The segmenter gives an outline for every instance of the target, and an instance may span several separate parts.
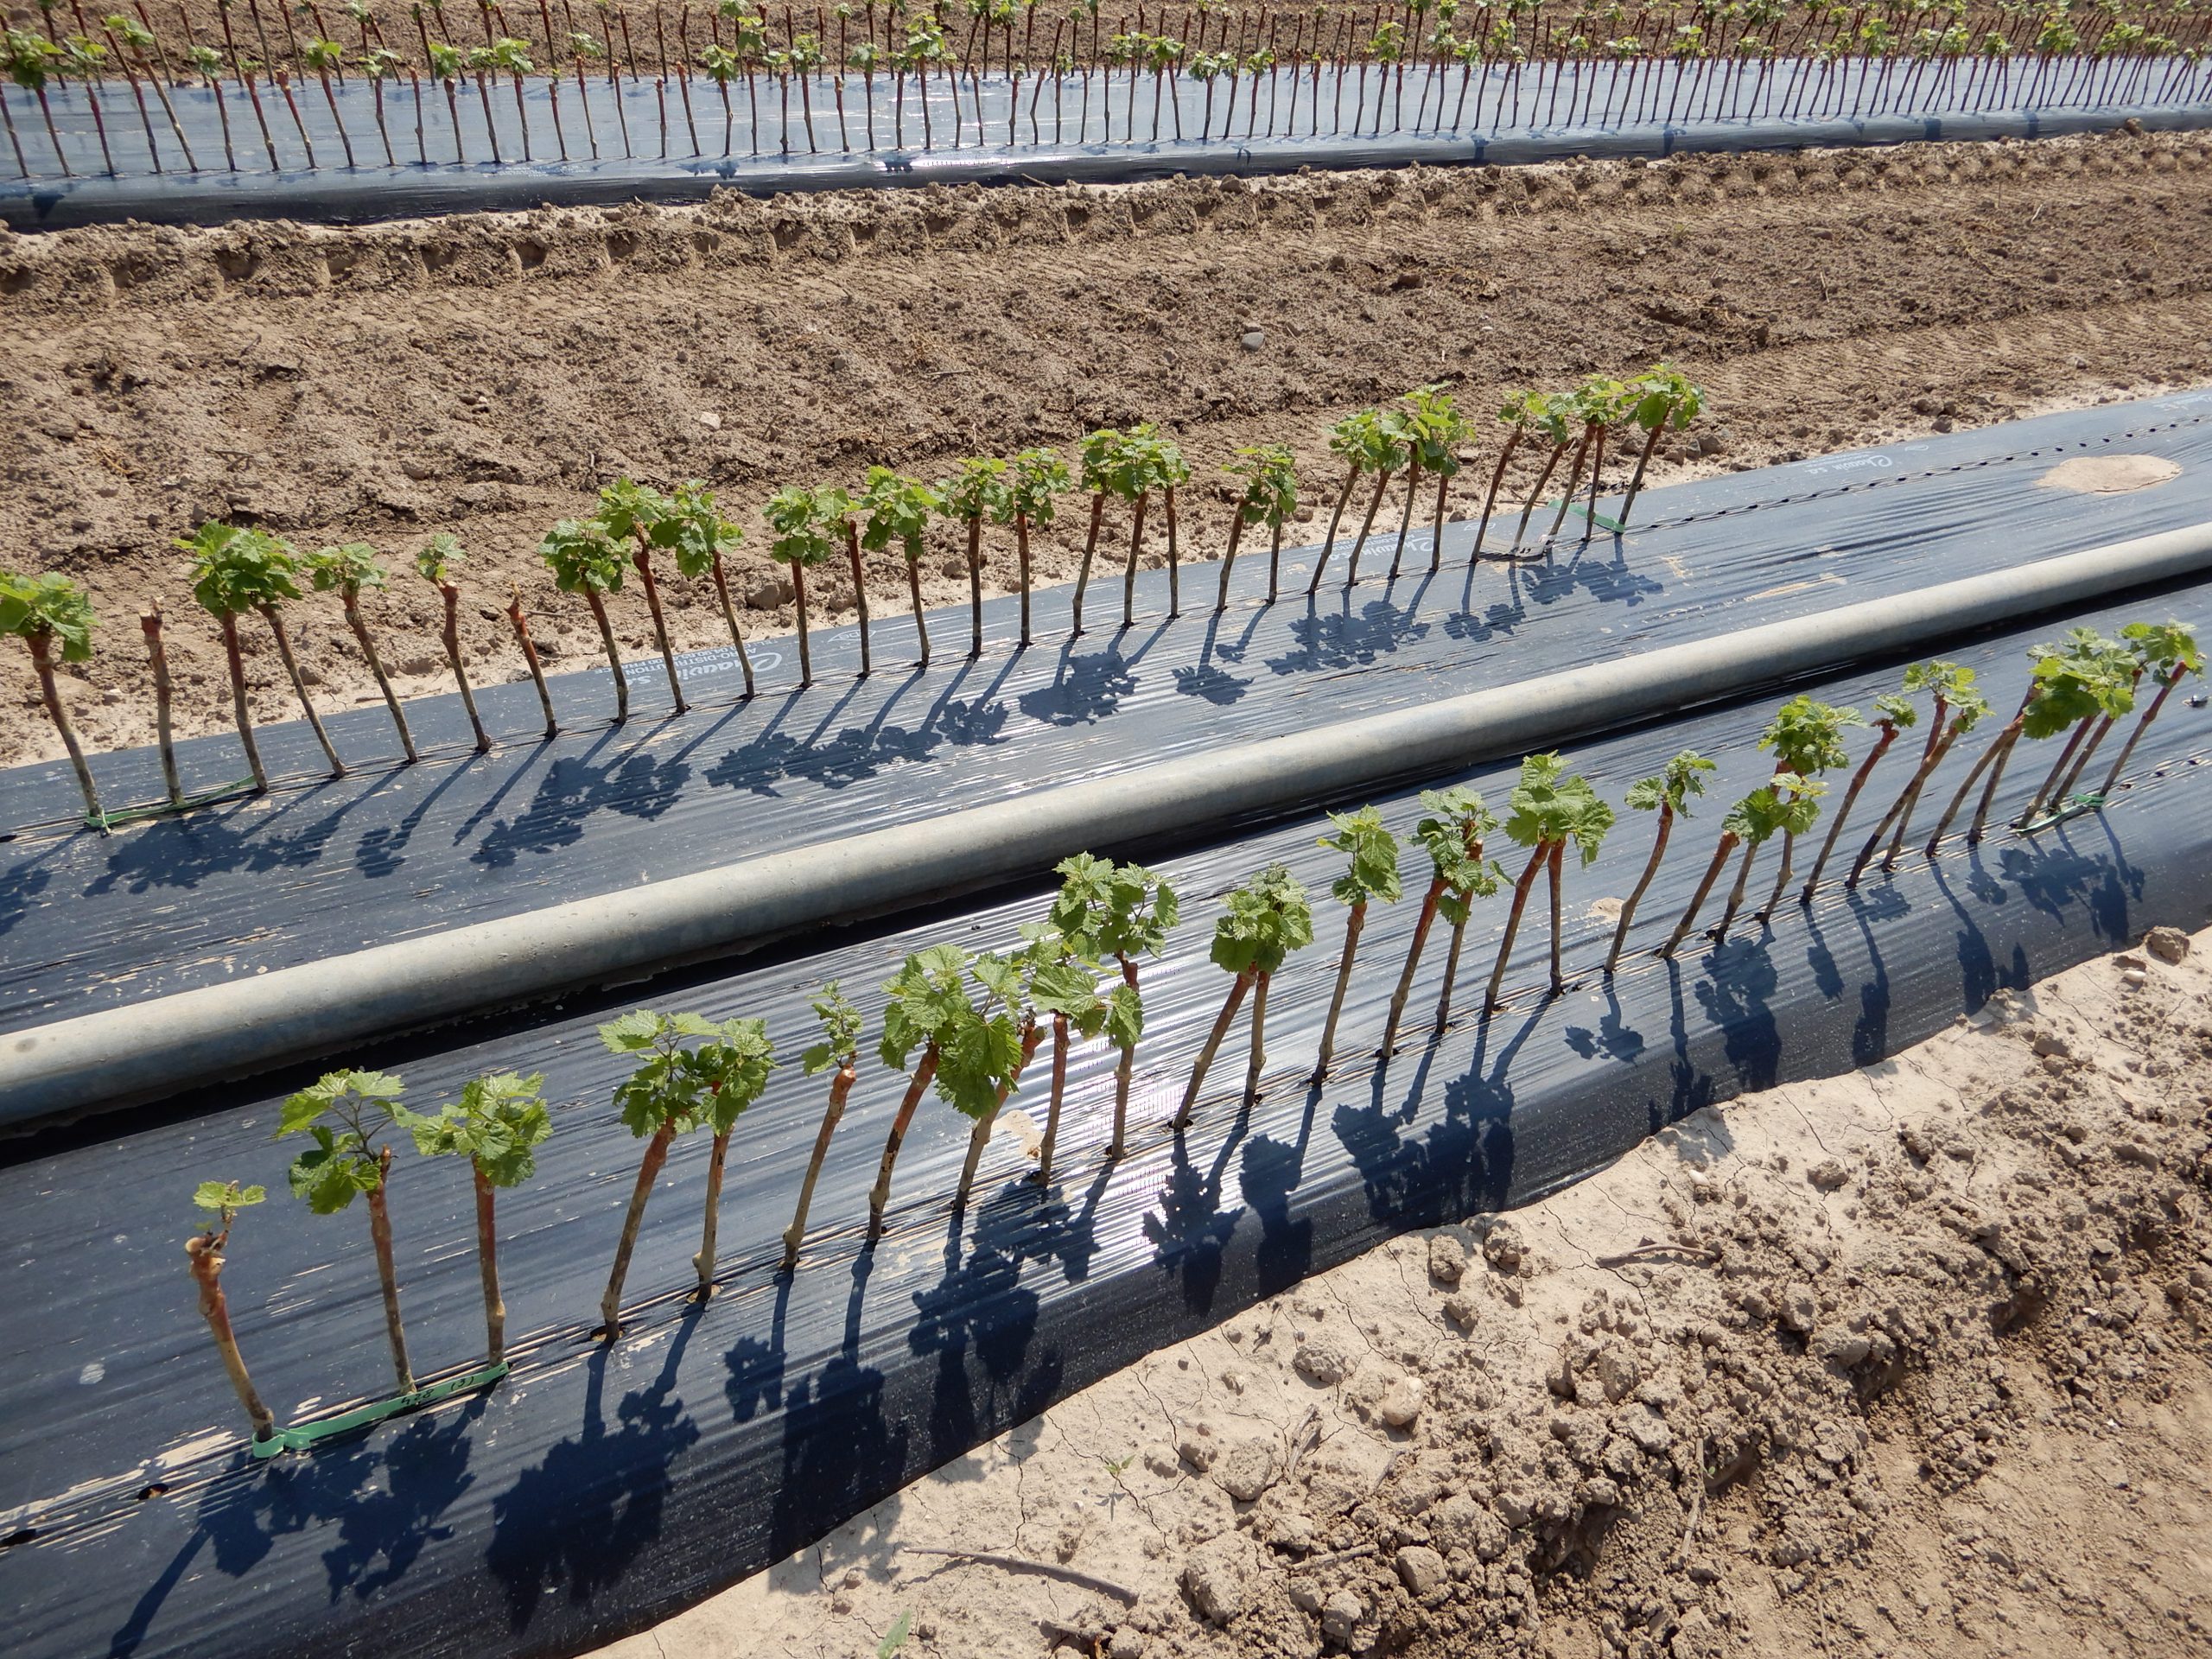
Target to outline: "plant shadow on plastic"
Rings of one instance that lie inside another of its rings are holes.
[[[715,722],[671,757],[659,733],[607,759],[604,746],[620,740],[619,728],[467,756],[440,766],[440,776],[395,822],[371,824],[350,842],[350,872],[373,880],[396,873],[420,829],[436,823],[479,868],[498,869],[582,842],[601,813],[651,823],[677,808],[698,784],[780,797],[794,781],[831,791],[874,782],[907,766],[946,764],[950,753],[994,747],[1020,737],[1014,716],[1065,731],[1115,717],[1146,685],[1140,664],[1157,645],[1173,652],[1162,683],[1175,693],[1222,709],[1245,701],[1253,680],[1217,665],[1241,663],[1262,632],[1288,645],[1264,659],[1274,677],[1374,668],[1440,628],[1454,640],[1478,642],[1512,630],[1522,612],[1499,604],[1429,621],[1414,620],[1429,577],[1391,584],[1395,596],[1356,601],[1347,591],[1336,611],[1313,608],[1271,628],[1268,611],[1256,609],[1237,640],[1221,641],[1218,614],[1164,624],[1133,651],[1126,639],[1092,652],[1064,646],[1047,681],[1034,683],[1020,657],[1010,657],[987,689],[957,696],[972,664],[855,682],[836,705],[868,711],[860,721],[806,733],[783,729],[781,715],[703,765],[695,752],[747,708],[694,713]],[[268,810],[232,809],[149,823],[98,848],[82,878],[85,895],[195,889],[214,879],[284,871],[313,877],[346,842],[346,818],[378,804],[407,774],[365,769],[356,782],[322,783]],[[0,934],[20,925],[62,868],[33,875],[29,855],[0,869]],[[918,684],[936,689],[936,701],[913,726],[888,721],[893,705]],[[533,778],[526,805],[502,811],[508,793]],[[1005,699],[997,688],[1020,675],[1033,682]],[[1624,596],[1586,582],[1601,600]],[[1630,578],[1635,591],[1657,584]]]
[[[766,1338],[743,1336],[725,1355],[724,1396],[735,1422],[743,1423],[781,1414],[780,1465],[770,1503],[768,1549],[777,1559],[803,1547],[821,1534],[827,1515],[849,1516],[899,1484],[909,1463],[910,1427],[893,1423],[885,1402],[885,1374],[860,1360],[864,1301],[875,1257],[862,1251],[855,1258],[839,1346],[810,1374],[789,1382],[785,1317],[794,1281],[788,1273],[779,1278]]]
[[[1275,675],[1365,667],[1427,637],[1432,624],[1415,620],[1412,605],[1402,607],[1384,598],[1365,602],[1356,613],[1349,608],[1332,613],[1313,611],[1291,621],[1292,650],[1266,661],[1266,666]]]
[[[1024,715],[1047,726],[1069,727],[1092,723],[1117,713],[1122,701],[1136,690],[1137,680],[1118,648],[1110,648],[1102,652],[1082,655],[1068,654],[1052,683],[1022,693],[1017,700]]]
[[[471,855],[473,862],[494,867],[510,864],[523,854],[545,854],[577,843],[583,836],[587,822],[599,811],[610,810],[643,821],[657,820],[676,804],[693,773],[688,763],[638,750],[602,764],[594,764],[588,755],[558,758],[547,767],[530,805],[514,818],[496,820]]]
[[[52,883],[53,873],[33,861],[10,867],[0,874],[0,937],[4,937],[36,904],[40,894]]]
[[[405,1577],[425,1549],[451,1535],[441,1518],[476,1480],[467,1467],[484,1402],[474,1399],[457,1412],[416,1418],[393,1433],[370,1432],[322,1446],[314,1456],[267,1467],[250,1465],[242,1449],[236,1467],[217,1478],[200,1499],[190,1535],[111,1637],[111,1659],[127,1659],[144,1642],[165,1600],[179,1582],[203,1570],[201,1551],[211,1551],[213,1571],[230,1580],[244,1580],[264,1565],[279,1538],[311,1532],[334,1540],[322,1551],[328,1599],[334,1605],[348,1594],[363,1602]]]
[[[948,699],[918,728],[893,725],[848,726],[825,740],[811,741],[780,732],[768,734],[725,754],[703,774],[710,785],[765,795],[780,794],[779,785],[796,779],[833,791],[870,780],[893,768],[930,761],[943,749],[1001,743],[1009,712],[1004,702]]]
[[[2126,943],[2131,903],[2142,897],[2145,874],[2127,863],[2115,837],[2108,853],[2089,853],[2075,848],[2063,830],[2044,845],[2001,847],[1996,850],[1993,872],[1977,849],[1972,876],[1976,895],[1991,903],[2002,902],[2007,882],[2034,909],[2056,918],[2077,904],[2088,911],[2098,936],[2118,944]]]
[[[623,1394],[610,1428],[604,1407],[609,1352],[600,1347],[588,1359],[584,1421],[578,1433],[555,1444],[493,1503],[493,1532],[485,1562],[504,1591],[511,1627],[518,1632],[530,1627],[542,1599],[558,1594],[573,1606],[588,1606],[598,1592],[620,1582],[661,1534],[671,1463],[699,1440],[701,1433],[676,1390],[682,1361],[698,1321],[696,1311],[686,1311],[659,1370],[649,1385]]]
[[[191,890],[213,875],[311,869],[322,861],[340,836],[344,815],[365,798],[338,804],[322,816],[288,826],[281,820],[307,798],[270,812],[240,806],[149,823],[110,844],[103,870],[84,889],[85,897],[97,897],[119,887],[135,893],[168,888]]]

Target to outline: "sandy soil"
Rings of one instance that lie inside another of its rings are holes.
[[[2183,1656],[2212,1647],[2212,935],[2161,931],[2143,949],[2075,969],[1879,1066],[1699,1111],[1592,1179],[1527,1210],[1399,1239],[1085,1391],[864,1514],[813,1548],[606,1654],[606,1659],[827,1658],[874,1654],[906,1621],[902,1655],[1312,1656],[1326,1652],[1642,1656],[1758,1654]]]
[[[760,202],[730,194],[692,209],[544,210],[340,231],[276,224],[0,236],[1,541],[10,560],[87,582],[105,620],[102,651],[72,695],[94,747],[149,741],[151,695],[133,617],[156,599],[166,607],[184,732],[223,725],[227,705],[214,629],[193,609],[173,541],[210,516],[268,524],[304,546],[365,538],[404,561],[432,530],[455,530],[470,549],[464,638],[476,674],[503,679],[522,672],[497,602],[518,578],[556,667],[596,650],[582,607],[556,594],[533,550],[546,527],[620,472],[661,483],[704,477],[745,519],[781,483],[855,479],[872,461],[937,477],[958,454],[1068,442],[1092,426],[1154,419],[1180,441],[1198,473],[1182,524],[1196,552],[1226,539],[1219,465],[1241,443],[1291,442],[1325,493],[1325,426],[1348,410],[1437,379],[1480,409],[1503,386],[1674,358],[1713,391],[1712,454],[1677,454],[1674,468],[1736,467],[2212,376],[2212,137],[2115,137],[2036,143],[1485,170],[1433,169],[1092,189],[931,190]],[[407,690],[442,690],[435,594],[410,574],[368,606]],[[293,623],[319,696],[340,705],[373,696],[334,602],[310,600]],[[58,754],[22,652],[0,658],[0,763]],[[789,626],[788,586],[750,551],[739,582],[762,632]],[[257,715],[283,716],[289,695],[264,629],[246,630]],[[680,646],[718,642],[713,605],[671,574]],[[949,530],[925,563],[933,602],[965,597]],[[1040,558],[1047,575],[1067,569],[1086,514],[1073,501]],[[904,571],[890,554],[868,573],[879,612],[902,603]],[[616,604],[626,645],[648,649],[645,607],[627,593]],[[817,604],[849,616],[850,589],[832,574]],[[1002,583],[1012,550],[993,537],[986,547]]]

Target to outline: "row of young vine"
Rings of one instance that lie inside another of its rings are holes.
[[[904,1083],[868,1198],[868,1243],[883,1233],[895,1166],[917,1110],[931,1093],[972,1124],[952,1206],[962,1213],[1000,1115],[1049,1035],[1050,1080],[1033,1180],[1049,1186],[1058,1154],[1071,1050],[1100,1039],[1118,1052],[1108,1161],[1125,1154],[1135,1058],[1146,1024],[1140,964],[1161,954],[1181,917],[1179,893],[1158,871],[1084,855],[1061,862],[1059,892],[1010,955],[938,944],[909,955],[886,985],[875,1058]],[[1796,845],[1816,827],[1830,775],[1852,768],[1796,903],[1810,906],[1870,776],[1928,704],[1928,728],[1915,765],[1841,880],[1849,887],[1901,857],[1923,789],[1960,740],[1991,714],[1971,667],[1938,659],[1912,665],[1867,715],[1799,695],[1779,706],[1758,741],[1776,758],[1772,775],[1729,807],[1694,894],[1657,954],[1679,950],[1732,861],[1734,880],[1712,938],[1724,938],[1743,912],[1760,849],[1779,840],[1779,869],[1752,921],[1766,925],[1789,899]],[[387,1199],[397,1135],[423,1154],[465,1157],[472,1168],[489,1368],[505,1363],[505,1314],[497,1268],[496,1192],[526,1180],[553,1122],[542,1074],[479,1076],[433,1115],[409,1109],[398,1076],[340,1070],[285,1101],[276,1135],[309,1141],[288,1172],[292,1192],[319,1215],[366,1201],[398,1396],[417,1390],[403,1326]],[[1510,905],[1482,1006],[1501,1006],[1509,961],[1535,885],[1548,882],[1552,996],[1567,988],[1561,959],[1562,874],[1569,852],[1586,868],[1617,822],[1615,809],[1554,753],[1526,757],[1501,817],[1464,785],[1424,792],[1412,836],[1430,872],[1376,1054],[1393,1053],[1434,923],[1449,928],[1434,1025],[1448,1026],[1465,934],[1477,902],[1510,890]],[[696,1296],[715,1294],[722,1171],[736,1124],[767,1088],[778,1058],[764,1020],[636,1010],[599,1027],[605,1047],[637,1063],[612,1102],[626,1128],[646,1143],[600,1306],[601,1338],[620,1334],[626,1280],[648,1200],[678,1135],[711,1135]],[[2092,804],[2116,786],[2146,728],[2203,657],[2190,631],[2172,622],[2128,624],[2114,640],[2082,627],[2032,650],[2030,686],[2014,714],[1967,772],[1923,846],[1933,858],[1978,783],[1983,789],[1964,834],[1979,840],[2013,748],[2023,740],[2065,741],[2018,824],[2066,803],[2107,736],[2131,713],[2136,720]],[[1241,1010],[1249,1007],[1243,1103],[1260,1094],[1272,978],[1316,935],[1312,898],[1286,866],[1274,863],[1225,894],[1209,951],[1230,983],[1168,1127],[1179,1134],[1192,1123],[1210,1071]],[[1342,946],[1312,1081],[1332,1072],[1339,1021],[1370,906],[1402,901],[1402,844],[1376,808],[1332,815],[1322,844],[1347,860],[1330,893],[1345,908]],[[859,1073],[866,1039],[863,1015],[833,980],[813,1002],[820,1028],[800,1063],[805,1076],[830,1075],[827,1103],[784,1239],[781,1270],[798,1266],[819,1174]],[[232,1334],[219,1277],[236,1212],[265,1197],[263,1188],[210,1179],[194,1195],[212,1220],[187,1246],[207,1320],[257,1440],[277,1433]],[[1625,806],[1656,816],[1650,855],[1621,912],[1600,971],[1613,976],[1642,899],[1715,763],[1686,750],[1625,791]],[[1500,834],[1528,856],[1513,875],[1489,849]],[[1871,727],[1872,740],[1853,768],[1847,733]]]
[[[644,41],[621,6],[478,0],[474,27],[431,0],[386,22],[372,0],[345,0],[343,22],[315,0],[218,4],[213,30],[180,3],[173,33],[143,0],[109,14],[39,0],[41,28],[7,29],[0,68],[35,101],[60,173],[75,172],[52,114],[49,87],[81,88],[106,174],[119,171],[100,88],[125,82],[153,172],[213,170],[218,158],[195,150],[171,92],[194,86],[213,95],[225,169],[259,147],[273,171],[321,165],[302,102],[321,94],[346,167],[376,163],[359,105],[349,129],[347,79],[365,84],[383,165],[713,156],[734,154],[741,102],[750,155],[762,153],[764,88],[780,112],[775,154],[908,149],[911,83],[921,147],[1279,136],[1463,130],[1662,120],[2122,105],[2202,98],[2212,16],[2194,4],[1947,0],[1863,6],[1834,0],[1715,0],[1689,5],[1415,0],[1366,6],[1145,7],[1110,18],[1096,0],[1059,9],[1020,0],[800,8],[730,0],[651,9]],[[0,98],[20,175],[34,175],[13,110]],[[654,130],[632,134],[630,99],[651,95]],[[480,109],[480,152],[471,155],[461,111]],[[531,131],[532,91],[543,92],[550,133]],[[1203,104],[1186,129],[1183,90],[1192,86]]]
[[[871,620],[862,553],[897,550],[906,565],[919,665],[932,656],[919,571],[931,524],[947,520],[965,537],[972,658],[982,655],[986,524],[1012,531],[1021,647],[1031,645],[1032,533],[1054,524],[1060,496],[1076,488],[1090,497],[1088,529],[1072,595],[1071,632],[1079,636],[1109,503],[1126,511],[1129,532],[1122,573],[1122,626],[1133,626],[1147,515],[1156,502],[1165,519],[1169,615],[1180,614],[1179,496],[1193,475],[1179,447],[1149,423],[1091,432],[1077,443],[1076,467],[1049,447],[960,461],[953,476],[931,482],[874,466],[858,486],[786,486],[763,505],[767,556],[788,572],[792,587],[799,687],[813,684],[807,574],[841,560],[849,567],[863,677],[874,671]],[[1573,509],[1596,526],[1608,439],[1635,442],[1636,458],[1616,524],[1625,524],[1657,444],[1701,416],[1706,394],[1680,372],[1663,363],[1624,379],[1597,374],[1565,392],[1513,391],[1496,414],[1499,442],[1467,562],[1546,558]],[[664,493],[625,477],[602,489],[592,516],[556,523],[538,550],[558,588],[587,606],[607,661],[620,721],[628,718],[630,686],[608,606],[635,572],[677,713],[690,708],[667,624],[660,559],[711,591],[742,672],[745,698],[758,695],[754,669],[732,593],[730,566],[747,538],[743,525],[722,517],[712,490],[693,480]],[[420,757],[404,705],[389,678],[362,601],[390,581],[378,549],[359,541],[305,552],[265,529],[210,521],[177,545],[190,554],[193,594],[219,627],[228,667],[233,721],[257,791],[270,787],[248,702],[239,621],[260,615],[334,778],[348,771],[311,697],[286,624],[286,608],[313,589],[335,597],[410,764]],[[1425,486],[1434,486],[1427,569],[1440,569],[1451,491],[1479,430],[1448,391],[1426,385],[1387,405],[1355,412],[1330,428],[1329,448],[1344,467],[1307,594],[1320,589],[1359,485],[1372,480],[1344,569],[1352,585],[1392,485],[1403,492],[1389,571],[1399,575]],[[64,575],[0,573],[0,632],[27,642],[47,710],[73,760],[90,823],[105,829],[107,816],[58,684],[57,665],[90,661],[96,618],[85,589]],[[1300,512],[1300,475],[1287,445],[1243,448],[1223,470],[1232,504],[1215,607],[1224,609],[1247,529],[1269,532],[1268,602],[1278,600],[1283,531]],[[442,596],[442,645],[480,753],[492,747],[464,663],[460,626],[461,544],[441,531],[415,554],[415,568]],[[142,615],[168,809],[188,805],[175,755],[163,617],[158,607]],[[1534,489],[1503,552],[1483,552],[1510,463],[1522,455],[1541,455]],[[509,625],[540,699],[547,737],[558,733],[559,717],[516,587],[506,608]],[[1565,480],[1547,532],[1526,551],[1532,518],[1555,476]]]

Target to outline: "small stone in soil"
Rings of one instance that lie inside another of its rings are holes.
[[[1217,1539],[1212,1546],[1202,1548],[1183,1570],[1181,1585],[1198,1616],[1217,1624],[1225,1624],[1244,1610],[1249,1595],[1244,1561],[1236,1554],[1236,1542]]]
[[[1605,1398],[1609,1402],[1617,1403],[1633,1391],[1639,1379],[1639,1368],[1633,1350],[1623,1344],[1613,1343],[1600,1350],[1596,1360],[1596,1374]]]
[[[1409,1428],[1417,1421],[1425,1403],[1425,1390],[1422,1383],[1416,1378],[1400,1376],[1393,1381],[1384,1392],[1378,1408],[1379,1415],[1388,1427],[1402,1429]]]
[[[1499,1223],[1492,1227],[1483,1241],[1482,1249],[1485,1261],[1499,1273],[1510,1274],[1517,1270],[1522,1263],[1525,1248],[1518,1232],[1510,1223]]]
[[[1663,1418],[1647,1406],[1638,1405],[1623,1413],[1617,1427],[1644,1452],[1655,1454],[1666,1449],[1672,1442],[1672,1432]]]
[[[1801,1287],[1793,1287],[1784,1292],[1779,1322],[1786,1328],[1800,1333],[1809,1333],[1814,1327],[1816,1318],[1816,1305],[1810,1293]]]
[[[1176,1449],[1180,1459],[1202,1472],[1211,1468],[1221,1449],[1211,1439],[1210,1428],[1202,1424],[1185,1432],[1178,1440]]]

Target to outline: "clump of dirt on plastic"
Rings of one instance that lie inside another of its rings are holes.
[[[2160,929],[2140,949],[2066,972],[1880,1065],[1696,1111],[1589,1180],[1518,1213],[1403,1237],[1107,1380],[888,1501],[799,1556],[615,1650],[626,1659],[771,1650],[807,1656],[871,1651],[906,1618],[904,1654],[1038,1655],[1056,1649],[1119,1659],[1344,1654],[1700,1656],[1737,1653],[2203,1653],[2212,1640],[2212,1511],[2202,1475],[2212,1461],[2212,937]],[[908,1548],[994,1552],[1102,1580],[1122,1594]]]

